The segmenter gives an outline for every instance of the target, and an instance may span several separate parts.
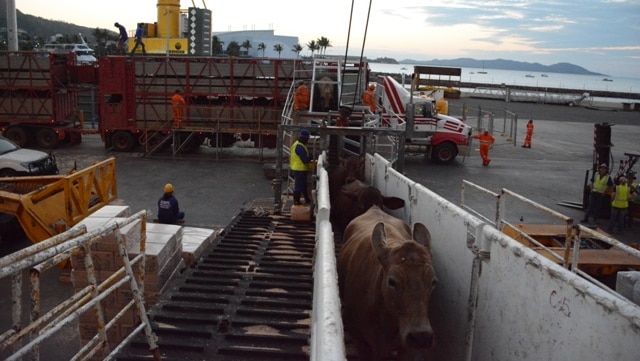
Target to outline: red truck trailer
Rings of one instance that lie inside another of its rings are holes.
[[[138,57],[107,56],[99,59],[98,86],[98,103],[101,134],[106,148],[118,151],[130,151],[141,145],[148,154],[173,144],[174,151],[185,153],[193,152],[207,139],[215,146],[230,146],[237,136],[253,139],[257,147],[274,147],[283,107],[295,76],[305,75],[305,68],[309,69],[307,76],[311,74],[312,63],[300,60],[256,58],[202,57],[159,57],[154,56]],[[171,98],[178,89],[188,104],[184,110],[184,120],[179,128],[173,124]]]
[[[78,93],[91,88],[81,86],[95,81],[95,67],[91,65],[77,65],[73,54],[57,55],[44,52],[0,52],[0,129],[3,135],[22,147],[31,145],[47,149],[55,148],[62,142],[77,143],[81,141],[82,128],[78,114]]]

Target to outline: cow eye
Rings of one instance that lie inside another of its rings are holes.
[[[438,281],[435,277],[432,281],[432,285],[431,283],[432,289],[436,286],[436,285]]]

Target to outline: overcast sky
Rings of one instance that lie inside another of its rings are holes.
[[[367,30],[364,55],[370,58],[389,57],[399,60],[406,59],[425,60],[467,57],[483,60],[502,59],[540,63],[544,65],[567,62],[581,66],[591,71],[622,77],[640,78],[640,0],[358,0],[323,0],[319,1],[289,0],[212,0],[194,1],[181,0],[180,7],[185,9],[194,5],[212,10],[213,31],[228,31],[273,29],[276,35],[297,36],[307,55],[306,43],[323,36],[329,39],[332,45],[326,54],[343,55],[348,44],[350,55],[359,55],[363,45],[367,15],[369,19]],[[116,20],[126,26],[128,30],[134,30],[137,22],[153,23],[157,21],[156,0],[16,0],[16,8],[24,13],[54,20],[60,20],[79,25],[114,30],[113,24]],[[349,23],[352,17],[351,34],[349,38]],[[351,15],[352,2],[355,9]]]

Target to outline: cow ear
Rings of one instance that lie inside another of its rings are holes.
[[[386,233],[384,227],[384,223],[380,222],[377,223],[372,232],[371,242],[378,259],[381,264],[384,264],[384,261],[386,258],[387,251],[386,246]]]
[[[415,223],[413,229],[413,239],[418,243],[422,245],[428,249],[430,252],[431,248],[430,243],[431,242],[431,238],[430,233],[426,227],[421,223]]]

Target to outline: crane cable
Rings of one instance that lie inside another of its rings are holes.
[[[348,58],[348,54],[353,16],[355,0],[352,0],[350,16],[348,29],[347,40],[345,51],[342,73],[344,77],[346,70],[346,62]],[[360,66],[362,66],[363,60],[363,56],[366,40],[368,30],[368,26],[370,18],[370,14],[373,0],[369,0],[369,4],[365,26],[365,29],[359,61]],[[361,77],[361,73],[359,70],[357,77],[356,86],[354,95],[354,99],[352,99],[352,107],[356,101],[355,96],[360,93],[360,89],[359,89]],[[342,80],[341,85],[340,94],[343,94],[344,82]]]

